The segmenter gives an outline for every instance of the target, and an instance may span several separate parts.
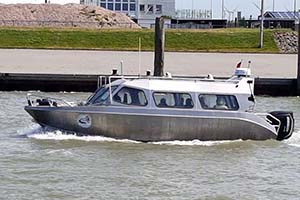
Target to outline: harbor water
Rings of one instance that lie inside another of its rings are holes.
[[[26,92],[0,92],[0,199],[38,199],[49,200],[58,199],[62,200],[85,199],[185,199],[205,199],[222,200],[241,199],[245,200],[264,199],[281,200],[286,199],[291,200],[300,198],[300,97],[257,97],[257,112],[265,112],[279,110],[288,110],[293,111],[296,122],[294,135],[288,140],[281,142],[273,140],[263,141],[221,141],[217,142],[185,141],[180,141],[149,143],[141,143],[133,141],[101,137],[67,135],[59,131],[49,131],[41,129],[24,110],[26,103]],[[86,99],[89,93],[44,93],[43,94],[77,101]]]

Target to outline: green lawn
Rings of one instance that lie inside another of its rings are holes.
[[[153,50],[154,33],[153,30],[140,29],[132,30],[109,29],[97,30],[75,29],[61,29],[39,28],[0,28],[0,48],[20,48],[73,49],[94,49],[117,50],[138,50],[138,41],[140,36],[142,40],[142,50]],[[211,52],[254,52],[279,53],[273,38],[273,30],[265,30],[264,49],[257,48],[259,41],[259,33],[258,29],[217,29],[215,30],[166,30],[166,51],[188,51]]]

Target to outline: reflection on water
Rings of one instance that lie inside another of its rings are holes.
[[[234,141],[204,142],[196,140],[192,141],[180,141],[149,143],[143,143],[127,140],[119,140],[98,136],[89,136],[81,137],[74,135],[67,135],[60,131],[44,130],[31,121],[30,116],[22,109],[26,102],[26,93],[20,92],[0,92],[0,104],[3,105],[0,114],[0,134],[0,196],[4,199],[250,199],[299,199],[300,175],[299,171],[300,159],[299,155],[300,151],[300,105],[299,98],[294,97],[284,98],[258,97],[256,111],[263,112],[278,110],[293,110],[296,121],[296,131],[288,141],[280,142],[274,140],[262,141]],[[86,93],[52,93],[51,96],[79,102],[90,95]]]

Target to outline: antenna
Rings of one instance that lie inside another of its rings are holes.
[[[248,63],[248,69],[250,69],[251,64],[251,60],[249,60]]]
[[[140,77],[141,73],[141,37],[139,37],[139,74],[138,74]]]
[[[121,76],[125,75],[123,73],[123,60],[121,60],[120,63],[121,72]]]

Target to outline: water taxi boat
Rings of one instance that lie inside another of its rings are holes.
[[[201,79],[197,78],[175,78],[168,74],[164,77],[142,76],[133,77],[115,76],[110,76],[104,85],[102,76],[99,80],[100,86],[85,102],[75,105],[64,100],[47,97],[39,97],[30,94],[27,96],[28,104],[25,109],[42,128],[46,126],[81,135],[98,135],[121,139],[127,139],[146,142],[182,140],[182,141],[193,140],[209,141],[220,140],[263,140],[272,139],[283,140],[288,138],[292,135],[294,128],[293,112],[278,111],[269,113],[254,113],[255,102],[254,92],[254,80],[249,68],[238,68],[229,80],[217,80],[210,76]]]

